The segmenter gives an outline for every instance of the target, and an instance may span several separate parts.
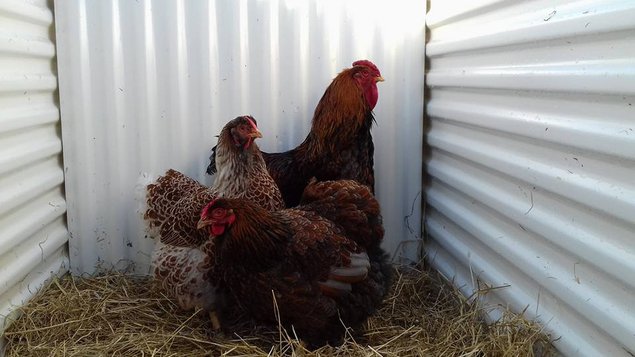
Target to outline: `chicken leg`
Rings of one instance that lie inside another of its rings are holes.
[[[209,315],[213,330],[216,331],[220,330],[221,326],[216,310],[211,310],[213,311],[209,311]]]

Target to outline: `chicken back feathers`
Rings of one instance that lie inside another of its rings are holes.
[[[168,245],[190,247],[198,246],[210,238],[205,232],[197,230],[196,226],[200,216],[201,208],[218,196],[215,192],[196,181],[173,169],[169,169],[163,176],[159,177],[157,181],[147,186],[147,209],[143,217],[150,228],[158,228],[158,236],[161,243]]]
[[[210,225],[219,222],[227,222],[216,237],[216,272],[238,303],[259,320],[275,322],[275,304],[283,323],[290,325],[304,338],[315,344],[338,341],[344,332],[340,319],[348,326],[356,326],[366,319],[382,301],[390,285],[389,266],[380,247],[383,229],[366,231],[352,229],[348,221],[352,216],[363,217],[376,215],[375,224],[382,226],[377,204],[368,188],[353,181],[335,181],[309,185],[313,192],[307,192],[306,204],[297,208],[271,212],[242,199],[218,199],[208,205],[208,216],[201,219]],[[363,275],[351,278],[349,289],[342,294],[342,289],[332,289],[332,284],[341,284],[331,278],[341,269],[351,271],[350,267],[359,267]],[[330,194],[319,195],[321,189],[335,194],[336,199],[332,199]],[[364,238],[347,236],[356,233],[367,234]],[[344,214],[335,214],[339,207]],[[232,220],[219,218],[233,216]]]
[[[316,211],[321,216],[338,223],[344,230],[346,236],[354,241],[365,249],[371,248],[379,245],[384,235],[379,203],[373,196],[369,189],[352,180],[325,181],[321,182],[312,179],[305,189],[301,199],[299,209]]]

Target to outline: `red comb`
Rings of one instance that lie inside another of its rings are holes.
[[[252,126],[255,129],[257,129],[257,125],[255,121],[256,120],[252,118],[254,117],[248,116],[244,116]]]
[[[216,203],[217,199],[214,199],[208,203],[203,209],[201,212],[201,218],[205,218],[206,217],[210,207],[214,205]]]
[[[360,60],[353,62],[352,66],[363,66],[367,67],[372,70],[376,71],[379,76],[380,72],[378,68],[377,68],[375,64],[368,60]]]

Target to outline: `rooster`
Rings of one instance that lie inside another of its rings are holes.
[[[351,180],[317,182],[313,180],[309,184],[302,199],[302,205],[296,208],[277,211],[268,211],[247,200],[223,198],[212,200],[202,211],[198,227],[206,230],[216,243],[216,263],[214,269],[220,284],[226,287],[232,298],[258,320],[275,323],[277,315],[284,325],[293,327],[300,337],[315,345],[339,342],[347,326],[356,326],[362,323],[381,303],[391,283],[391,268],[380,245],[384,233],[378,204],[368,187]]]
[[[294,149],[280,153],[263,153],[267,168],[280,190],[287,207],[297,206],[304,189],[313,176],[319,180],[353,179],[369,187],[374,192],[374,175],[373,162],[374,146],[371,134],[371,127],[374,120],[372,111],[378,100],[377,82],[384,80],[376,66],[368,60],[361,60],[353,63],[353,67],[340,72],[326,90],[316,108],[313,117],[311,131],[302,143]],[[213,148],[207,172],[212,175],[216,170],[216,148]]]
[[[227,123],[220,133],[217,151],[218,174],[211,189],[175,170],[169,170],[155,182],[146,187],[146,206],[144,217],[152,235],[161,238],[153,254],[154,275],[160,286],[186,310],[198,307],[210,312],[213,328],[217,329],[221,326],[214,309],[217,303],[217,287],[211,283],[211,277],[214,255],[214,245],[206,233],[196,229],[201,210],[209,201],[219,197],[244,198],[267,210],[278,210],[284,206],[280,192],[266,169],[262,156],[254,140],[262,137],[254,118],[247,116],[241,116]]]

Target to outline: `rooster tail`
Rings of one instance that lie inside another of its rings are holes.
[[[157,177],[158,176],[143,172],[139,176],[135,185],[134,194],[135,200],[137,205],[136,212],[141,220],[144,222],[144,233],[148,234],[149,237],[153,238],[159,235],[157,227],[153,228],[149,225],[149,221],[146,219],[144,217],[148,209],[147,200],[147,187],[156,181]]]
[[[207,175],[213,175],[217,172],[216,161],[216,155],[217,145],[215,145],[211,150],[212,152],[209,158],[210,162],[206,170]]]

